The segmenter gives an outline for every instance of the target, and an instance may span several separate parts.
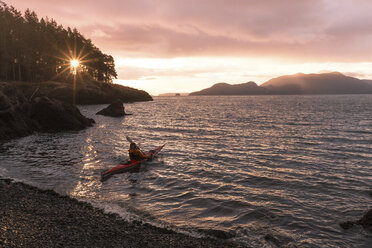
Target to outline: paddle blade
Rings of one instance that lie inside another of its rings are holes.
[[[128,136],[126,136],[126,138],[130,143],[134,143],[130,137]]]

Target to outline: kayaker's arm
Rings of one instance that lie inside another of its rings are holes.
[[[143,153],[138,149],[130,149],[129,151],[129,155],[131,160],[138,160],[147,159],[148,157],[147,155]]]
[[[146,159],[149,157],[145,154],[140,150],[138,150],[139,154],[144,158]]]

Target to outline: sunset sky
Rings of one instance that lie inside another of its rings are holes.
[[[2,0],[6,3],[23,12],[28,8],[36,12],[40,18],[47,16],[54,19],[65,27],[75,27],[105,53],[113,55],[119,79],[114,82],[145,90],[154,95],[170,92],[190,92],[209,87],[218,82],[225,82],[233,84],[251,81],[261,84],[271,78],[287,74],[337,71],[363,79],[372,79],[372,1],[368,0],[191,0],[107,0],[103,1],[73,0]]]

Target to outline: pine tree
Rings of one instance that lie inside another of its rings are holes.
[[[76,28],[72,29],[70,27],[64,28],[48,17],[39,19],[35,12],[27,9],[23,15],[13,7],[6,4],[0,0],[0,80],[14,80],[34,82],[54,79],[65,80],[71,77],[69,69],[69,59],[78,58],[82,60],[81,71],[81,75],[85,78],[111,83],[117,76],[113,57],[103,53],[94,45],[90,39],[86,39]]]

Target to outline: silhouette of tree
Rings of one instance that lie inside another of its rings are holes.
[[[39,19],[35,12],[27,9],[23,15],[12,6],[0,1],[0,80],[21,81],[28,81],[32,82],[56,79],[63,80],[67,80],[71,78],[69,59],[77,59],[81,61],[81,65],[79,69],[79,73],[81,77],[109,83],[117,76],[113,57],[103,53],[94,45],[90,39],[86,39],[77,29],[65,28],[54,20],[47,17]]]

